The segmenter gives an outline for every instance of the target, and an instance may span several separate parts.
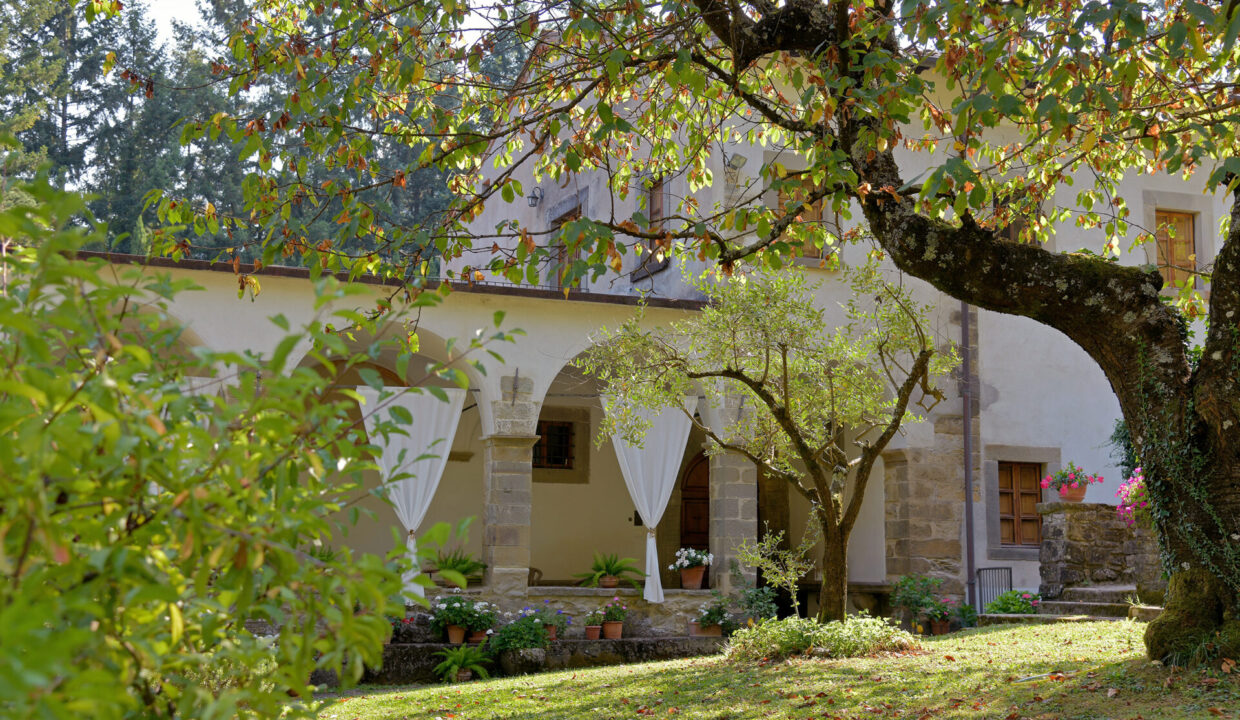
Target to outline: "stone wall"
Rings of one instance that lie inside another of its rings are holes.
[[[891,450],[883,454],[885,473],[885,513],[888,580],[893,581],[902,575],[919,574],[943,579],[942,592],[959,597],[964,596],[963,535],[965,501],[963,485],[963,422],[960,415],[943,414],[934,418],[934,446]]]
[[[1058,599],[1066,588],[1094,585],[1135,585],[1141,602],[1160,603],[1167,583],[1162,579],[1157,545],[1152,532],[1146,529],[1131,529],[1117,515],[1115,506],[1109,504],[1049,502],[1039,504],[1037,508],[1042,517],[1042,540],[1040,553],[1041,573],[1040,592],[1045,599]]]
[[[527,606],[536,607],[546,604],[555,609],[561,609],[574,618],[574,623],[565,634],[567,639],[579,639],[585,635],[580,619],[590,611],[601,607],[614,597],[620,597],[628,605],[630,612],[624,624],[625,637],[667,637],[688,635],[688,620],[697,615],[701,606],[713,600],[711,590],[688,590],[664,589],[665,601],[661,603],[650,603],[641,598],[641,591],[627,586],[615,589],[605,589],[589,587],[529,587],[526,594],[519,596],[496,594],[486,588],[472,589],[458,594],[473,600],[482,600],[495,603],[502,611],[515,612]],[[428,591],[429,597],[452,593],[442,590]],[[424,609],[416,608],[410,613],[415,616],[425,614]]]

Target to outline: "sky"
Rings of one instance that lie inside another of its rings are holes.
[[[172,42],[172,20],[193,23],[199,18],[195,0],[146,0],[147,10],[157,23],[160,40],[164,42]]]

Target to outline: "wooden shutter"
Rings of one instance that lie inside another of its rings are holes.
[[[1042,468],[1039,464],[999,462],[999,524],[1001,544],[1017,546],[1039,546],[1041,541],[1040,533],[1041,517],[1036,511],[1036,505],[1041,499],[1040,477]]]
[[[1158,250],[1158,265],[1166,286],[1192,283],[1195,266],[1195,219],[1193,214],[1168,211],[1156,211],[1156,242]]]
[[[581,208],[578,206],[556,219],[553,224],[555,234],[550,241],[554,244],[551,267],[549,268],[548,285],[557,288],[564,288],[566,284],[565,276],[569,267],[579,256],[579,249],[570,253],[566,244],[558,237],[564,225],[581,218]]]

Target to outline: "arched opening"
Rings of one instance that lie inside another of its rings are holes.
[[[680,480],[680,547],[709,550],[710,528],[710,507],[709,462],[704,452],[699,452],[689,463]]]

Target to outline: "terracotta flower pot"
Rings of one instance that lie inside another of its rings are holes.
[[[459,669],[456,674],[456,682],[466,682],[471,680],[473,676],[472,670],[467,669]]]
[[[588,640],[599,640],[602,629],[602,625],[587,625],[585,628],[585,638]]]
[[[932,619],[930,622],[931,635],[947,635],[950,631],[950,621],[945,619],[941,620],[937,619]]]
[[[690,636],[701,637],[722,637],[722,627],[718,624],[703,626],[697,621],[690,621]]]
[[[487,638],[487,635],[485,631],[472,631],[468,638],[468,642],[472,644],[479,644],[485,642]]]
[[[682,589],[702,589],[706,566],[695,566],[697,567],[684,568],[680,569],[681,583]]]
[[[544,625],[544,628],[548,635],[550,641],[557,641],[557,626],[553,624],[548,625]]]
[[[1059,490],[1060,501],[1074,503],[1078,503],[1083,501],[1087,490],[1087,486],[1083,484],[1076,488],[1065,487]]]
[[[599,586],[603,588],[616,588],[619,584],[619,576],[603,575],[599,581]]]
[[[604,621],[602,625],[602,634],[605,639],[622,639],[623,623],[619,621]]]
[[[464,627],[456,625],[449,625],[447,628],[448,643],[457,645],[465,643],[466,631]]]

